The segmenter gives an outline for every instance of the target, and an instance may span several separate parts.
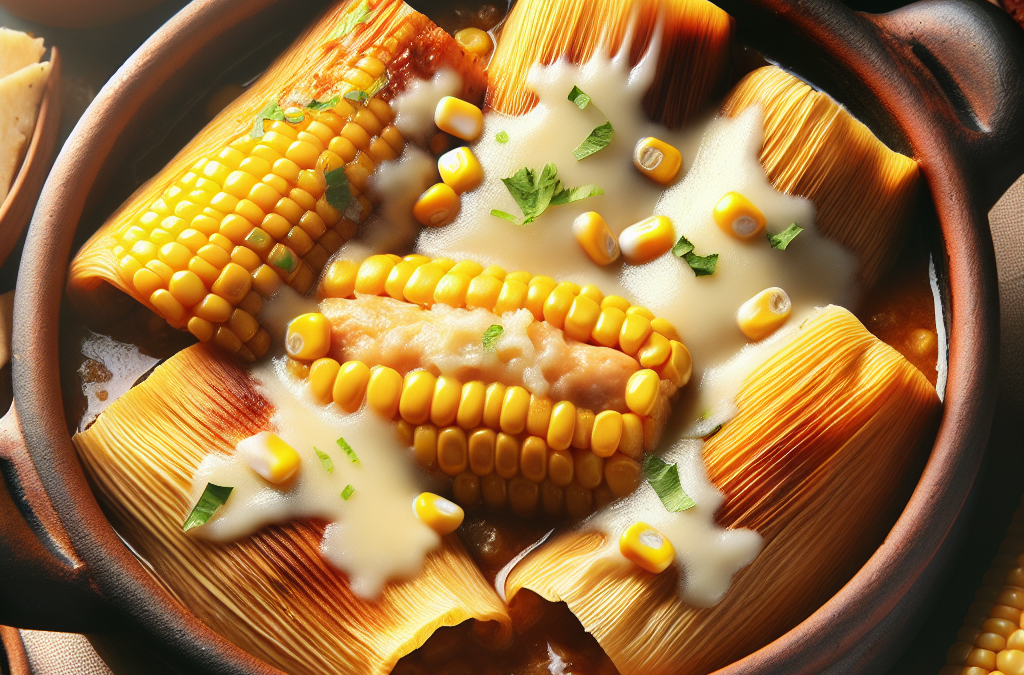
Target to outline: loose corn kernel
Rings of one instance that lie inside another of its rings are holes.
[[[457,44],[462,47],[465,51],[476,55],[481,58],[485,58],[489,55],[493,48],[493,43],[489,34],[481,29],[473,27],[469,27],[457,31],[453,36]]]
[[[601,314],[600,306],[592,299],[583,295],[578,295],[573,301],[568,313],[565,318],[563,329],[567,337],[584,343],[588,342],[597,324]]]
[[[404,296],[407,301],[425,307],[429,307],[433,305],[435,289],[443,276],[447,275],[443,265],[432,262],[417,267],[411,275],[404,289]]]
[[[675,241],[675,233],[672,223],[666,216],[656,215],[625,228],[619,235],[618,243],[623,256],[628,263],[635,265],[640,265],[648,262],[666,253],[672,248]]]
[[[463,386],[454,378],[447,376],[441,376],[437,378],[430,406],[430,419],[432,423],[440,427],[452,425],[456,420]]]
[[[457,424],[464,429],[471,429],[479,426],[483,418],[483,413],[485,405],[486,385],[480,381],[473,381],[463,384],[460,399],[456,420]]]
[[[565,450],[569,448],[573,438],[577,415],[575,406],[567,401],[562,401],[552,406],[549,425],[547,431],[547,443],[554,450]]]
[[[614,348],[618,346],[620,333],[627,316],[622,310],[609,306],[602,309],[597,322],[591,335],[592,340],[602,346]]]
[[[271,432],[263,432],[243,441],[239,445],[239,450],[251,468],[268,482],[277,485],[287,482],[300,469],[301,461],[298,451],[282,439],[278,435]]]
[[[464,510],[456,504],[442,497],[425,491],[416,497],[413,504],[414,512],[419,519],[441,536],[454,532],[462,523],[465,515]]]
[[[647,137],[640,140],[635,147],[633,157],[634,164],[639,171],[652,180],[660,184],[667,184],[673,181],[677,175],[682,165],[682,156],[678,149],[654,137]]]
[[[421,424],[427,422],[430,418],[431,401],[437,378],[430,372],[423,370],[409,372],[405,377],[399,404],[399,412],[402,418],[412,424]]]
[[[418,222],[425,226],[437,227],[446,225],[457,217],[460,207],[460,201],[458,196],[452,188],[444,183],[439,183],[430,187],[420,195],[413,207],[413,215]]]
[[[771,287],[759,293],[742,304],[737,313],[736,320],[741,331],[751,340],[758,341],[767,337],[783,326],[787,321],[791,313],[792,303],[787,293],[783,289],[776,287]]]
[[[610,457],[615,453],[619,446],[623,430],[623,421],[622,416],[619,412],[612,410],[605,410],[595,416],[594,423],[591,433],[591,441],[590,445],[591,451],[601,457]]]
[[[353,261],[338,259],[329,266],[324,276],[321,286],[321,295],[325,297],[344,298],[351,297],[355,290],[355,283],[359,268]]]
[[[530,393],[521,386],[512,386],[507,388],[503,400],[499,420],[501,431],[513,435],[521,433],[525,428],[530,405]]]
[[[314,360],[326,356],[330,348],[331,340],[331,326],[329,320],[321,313],[307,313],[297,317],[288,324],[285,342],[287,354],[293,358],[304,360]]]
[[[630,410],[640,416],[649,417],[654,409],[660,390],[660,378],[655,371],[648,369],[642,369],[631,375],[627,383],[625,397],[626,403]]]
[[[332,393],[340,367],[336,360],[326,357],[317,359],[311,364],[308,379],[313,397],[322,404],[330,403],[333,399]]]
[[[619,334],[619,345],[622,351],[631,356],[636,356],[641,348],[652,332],[651,324],[648,319],[637,314],[627,314],[625,318]]]
[[[385,255],[374,255],[363,261],[359,268],[354,287],[355,292],[373,295],[383,295],[385,291],[385,283],[392,269],[397,261]]]
[[[455,476],[466,471],[468,464],[468,443],[465,431],[458,427],[447,427],[439,432],[438,436],[437,455],[438,467],[449,476]]]
[[[482,111],[473,104],[451,96],[446,96],[439,101],[435,110],[434,121],[438,128],[459,138],[471,142],[476,140],[481,134],[483,127],[483,118]]]
[[[438,158],[437,165],[442,181],[453,189],[455,193],[460,194],[473,190],[481,184],[484,178],[482,167],[470,148],[462,146],[445,153]]]
[[[724,232],[741,240],[750,240],[764,232],[766,220],[762,212],[744,196],[736,192],[729,192],[721,198],[714,208],[713,217],[716,223]]]
[[[626,529],[619,538],[619,548],[622,555],[642,568],[652,573],[657,574],[668,568],[675,559],[674,549],[670,541],[654,528],[642,522],[637,522]]]
[[[387,419],[392,419],[398,412],[400,399],[403,392],[403,378],[398,372],[390,368],[381,366],[374,366],[371,370],[367,386],[367,402],[374,411]]]

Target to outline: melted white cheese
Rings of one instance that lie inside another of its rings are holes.
[[[286,372],[283,359],[274,359],[257,366],[251,372],[258,381],[260,391],[276,409],[270,422],[278,435],[298,451],[302,463],[291,483],[278,487],[268,484],[250,467],[242,453],[208,456],[201,464],[193,480],[193,498],[196,502],[208,482],[234,488],[226,504],[196,533],[215,541],[233,541],[268,525],[306,518],[321,518],[329,522],[321,546],[325,559],[348,575],[353,593],[365,598],[376,598],[387,581],[413,577],[422,567],[424,556],[440,544],[440,537],[413,514],[412,501],[422,490],[420,474],[409,460],[410,450],[399,441],[393,423],[366,409],[351,415],[318,404],[310,397],[307,384],[298,382]],[[358,455],[359,463],[352,463],[335,441],[342,436]],[[329,455],[335,467],[328,474],[313,447]],[[340,496],[348,484],[355,488],[348,501]]]

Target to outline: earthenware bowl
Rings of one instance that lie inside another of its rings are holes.
[[[928,0],[882,16],[861,15],[833,0],[719,0],[736,18],[741,39],[840,100],[891,146],[918,158],[932,195],[944,241],[943,273],[949,349],[944,414],[935,444],[915,492],[884,543],[846,586],[807,620],[766,647],[720,671],[727,674],[877,672],[892,663],[922,619],[922,612],[962,533],[991,423],[998,362],[998,313],[995,263],[985,213],[1024,168],[1024,32],[995,6],[967,0]],[[170,597],[116,535],[97,506],[69,438],[62,407],[58,353],[59,314],[66,266],[75,245],[110,212],[109,198],[161,115],[217,76],[216,64],[231,63],[266,36],[297,33],[324,5],[315,0],[194,0],[141,47],[94,100],[62,151],[47,182],[29,232],[17,286],[13,356],[15,405],[0,425],[0,623],[88,633],[106,659],[141,672],[181,671],[193,674],[278,673],[216,635]]]

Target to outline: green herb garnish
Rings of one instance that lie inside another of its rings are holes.
[[[522,168],[509,178],[503,178],[502,181],[523,212],[523,219],[519,224],[524,225],[533,221],[538,217],[550,206],[562,205],[589,197],[604,194],[600,187],[590,184],[574,188],[564,188],[557,177],[557,167],[552,163],[547,163],[539,173],[527,167]],[[493,209],[490,214],[516,222],[513,218],[509,218],[507,213]]]
[[[486,352],[494,351],[496,348],[496,343],[499,337],[503,334],[504,330],[501,325],[494,324],[488,327],[483,334],[482,341],[483,350]]]
[[[501,131],[496,134],[495,139],[497,142],[503,144],[509,142],[509,136],[506,131]]]
[[[717,265],[718,254],[712,254],[705,256],[697,255],[694,251],[694,245],[684,236],[680,236],[679,240],[675,244],[672,249],[672,253],[676,256],[684,259],[693,271],[696,276],[706,276],[714,273]]]
[[[356,103],[363,104],[369,99],[369,95],[366,91],[360,90],[352,90],[344,94],[345,99]]]
[[[784,231],[777,233],[768,232],[767,237],[771,247],[780,250],[785,250],[795,237],[803,231],[803,228],[799,226],[795,223],[791,223]]]
[[[489,214],[496,217],[502,218],[518,225],[518,218],[515,216],[504,211],[496,209],[492,209]]]
[[[314,99],[308,103],[305,107],[309,110],[316,112],[333,109],[340,101],[340,96],[337,95],[326,101],[319,101]]]
[[[186,518],[183,525],[183,530],[187,531],[207,523],[220,506],[226,502],[233,490],[233,487],[226,487],[208,483],[198,501]]]
[[[313,448],[323,467],[328,473],[333,473],[334,467],[334,463],[330,456],[325,453],[314,446]]]
[[[584,110],[591,102],[592,98],[576,86],[574,85],[568,96],[568,100],[576,104],[580,110]]]
[[[285,116],[284,109],[281,108],[276,100],[271,102],[255,116],[252,128],[250,132],[250,136],[255,139],[261,139],[265,134],[263,123],[265,120],[276,121],[284,120]]]
[[[302,122],[305,118],[305,114],[300,111],[296,113],[289,115],[288,113],[288,109],[286,109],[283,114],[285,121],[292,124],[297,124]]]
[[[573,155],[577,160],[581,160],[597,152],[607,146],[611,141],[614,133],[614,129],[608,120],[605,123],[593,129],[588,137],[573,150]]]
[[[339,437],[336,442],[338,446],[342,449],[352,463],[360,464],[360,460],[351,446],[346,442],[344,438]]]
[[[329,205],[342,212],[346,210],[352,199],[349,182],[342,166],[325,172],[326,185],[327,185],[325,196]]]
[[[368,0],[362,0],[359,4],[350,11],[346,13],[337,29],[330,35],[329,39],[334,40],[339,39],[349,34],[356,29],[358,25],[367,23],[372,16],[372,12],[369,6]]]
[[[643,464],[644,476],[651,485],[667,510],[671,512],[680,512],[692,508],[697,504],[682,489],[676,464],[668,464],[655,455],[648,455]]]
[[[355,491],[355,488],[351,484],[347,484],[341,493],[342,500],[348,500],[352,496]]]

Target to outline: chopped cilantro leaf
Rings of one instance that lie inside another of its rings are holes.
[[[684,236],[680,236],[679,240],[675,244],[672,249],[672,253],[676,256],[684,259],[696,276],[706,276],[714,273],[717,265],[718,254],[712,254],[705,256],[697,255],[694,251],[694,245]]]
[[[250,134],[253,139],[261,139],[265,134],[263,123],[265,120],[276,121],[284,120],[285,116],[284,111],[275,99],[266,105],[255,117]]]
[[[611,122],[607,120],[605,123],[593,129],[587,138],[576,147],[573,151],[573,155],[577,160],[581,160],[592,155],[605,147],[611,142],[614,132]]]
[[[568,100],[576,104],[580,110],[584,110],[591,101],[591,97],[582,91],[579,87],[574,85],[568,96]]]
[[[499,337],[503,334],[504,330],[501,325],[494,324],[488,327],[483,334],[482,341],[483,350],[486,352],[494,351],[496,348],[496,343]]]
[[[352,197],[348,180],[343,167],[324,172],[327,186],[325,195],[328,204],[339,211],[344,212],[352,200]]]
[[[315,447],[313,448],[323,467],[328,473],[333,473],[334,467],[333,461],[330,456]]]
[[[224,487],[208,483],[197,503],[189,513],[183,525],[183,530],[187,531],[205,524],[213,515],[227,500],[233,490],[233,487]]]
[[[495,139],[497,142],[503,144],[509,142],[509,136],[506,131],[501,131],[496,134]]]
[[[803,228],[792,222],[784,231],[777,233],[768,232],[767,237],[771,247],[780,250],[785,250],[795,237],[803,231]]]
[[[347,484],[341,493],[342,500],[348,500],[352,496],[355,491],[355,488],[351,484]]]
[[[600,187],[590,184],[574,188],[564,188],[557,177],[557,168],[553,163],[549,163],[539,172],[525,166],[508,178],[501,179],[523,213],[523,219],[520,224],[524,225],[533,221],[543,213],[549,206],[565,204],[605,193]],[[491,215],[508,219],[508,213],[492,209]]]
[[[340,437],[336,441],[338,445],[344,452],[352,463],[360,464],[360,460],[351,446],[346,442],[344,438]]]
[[[648,455],[644,462],[643,467],[644,476],[653,488],[667,510],[671,512],[680,512],[692,508],[697,504],[682,489],[676,464],[668,464],[658,457],[653,455]]]
[[[504,211],[496,209],[492,209],[489,214],[496,217],[502,218],[511,222],[518,224],[518,218],[515,216]]]
[[[366,102],[369,98],[369,94],[365,91],[359,90],[352,90],[344,94],[344,99],[354,102],[362,104]]]
[[[316,112],[333,109],[340,101],[340,96],[337,95],[326,101],[319,101],[315,99],[311,100],[305,107],[309,110]]]

